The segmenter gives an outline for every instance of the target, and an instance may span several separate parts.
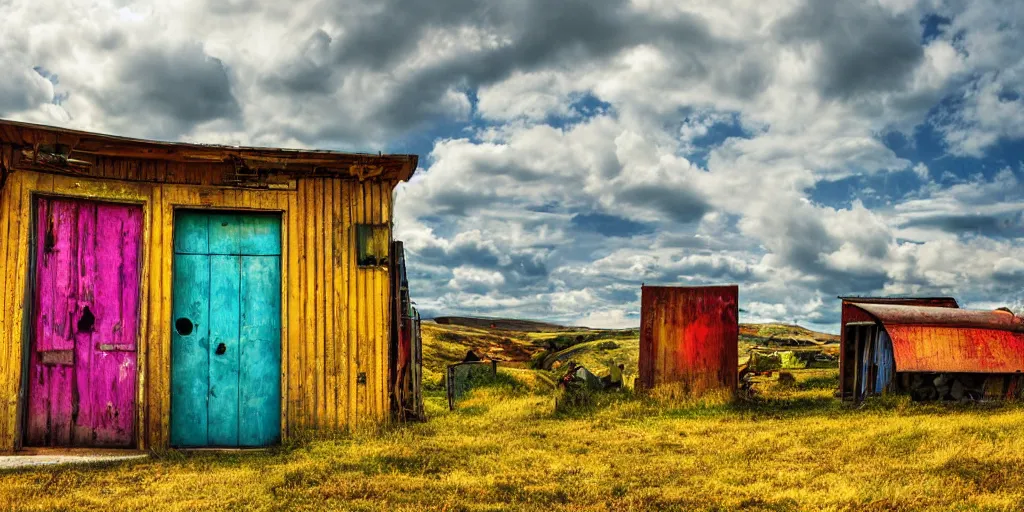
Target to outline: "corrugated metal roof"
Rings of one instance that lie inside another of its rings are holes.
[[[1024,373],[1024,321],[1010,312],[1001,310],[985,311],[948,308],[883,304],[853,304],[869,314],[883,325],[892,340],[897,372]]]
[[[1024,319],[1016,316],[1008,310],[976,310],[923,306],[880,304],[867,304],[857,303],[853,305],[865,311],[887,325],[892,324],[923,325],[959,327],[974,327],[981,328],[1024,331]]]

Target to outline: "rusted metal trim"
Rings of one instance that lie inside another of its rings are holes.
[[[883,297],[871,296],[838,296],[837,298],[843,301],[851,303],[899,304],[916,305],[924,305],[929,302],[932,305],[943,305],[938,307],[960,307],[955,298],[950,296],[929,296],[925,297],[917,296],[887,296]]]
[[[111,352],[135,352],[136,350],[135,345],[125,344],[112,344],[96,343],[96,349],[100,351]]]
[[[996,310],[992,311],[924,306],[852,303],[852,306],[862,310],[884,325],[910,325],[924,327],[942,327],[986,329],[1024,333],[1024,320],[1005,310]]]
[[[74,350],[51,350],[49,351],[38,351],[41,364],[45,366],[72,366],[74,363]]]

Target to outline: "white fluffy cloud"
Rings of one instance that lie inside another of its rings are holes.
[[[865,2],[590,0],[560,2],[300,0],[286,4],[257,0],[198,2],[44,0],[0,4],[0,57],[8,71],[0,77],[0,116],[141,137],[374,151],[424,141],[421,173],[397,191],[396,234],[407,243],[416,302],[429,314],[456,312],[530,317],[603,326],[637,323],[639,284],[740,283],[746,318],[835,325],[838,293],[950,293],[982,305],[1013,297],[1024,276],[1013,255],[1020,251],[1023,196],[1020,161],[986,161],[991,147],[1024,138],[1022,7],[1019,2],[934,0],[869,0]],[[924,158],[893,150],[885,137],[898,133],[911,142],[927,127],[940,145]],[[940,156],[967,157],[951,172]],[[863,184],[899,182],[899,193]],[[858,188],[837,194],[839,183]]]

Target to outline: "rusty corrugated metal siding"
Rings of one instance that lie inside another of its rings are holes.
[[[866,322],[873,321],[870,315],[861,309],[854,306],[855,303],[868,304],[911,305],[947,308],[960,308],[954,297],[838,297],[842,300],[841,317],[840,344],[840,386],[843,391],[843,398],[851,398],[854,385],[852,349],[847,340],[847,325],[852,322]]]
[[[1024,372],[1024,321],[1007,311],[983,311],[932,307],[877,304],[857,304],[856,306],[882,325],[892,340],[897,372],[1008,373]]]
[[[736,391],[738,356],[738,285],[701,287],[666,287],[644,286],[642,292],[641,327],[638,388],[650,390],[669,385],[685,394],[694,396],[715,390]]]

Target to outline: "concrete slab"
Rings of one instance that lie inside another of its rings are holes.
[[[63,464],[90,464],[142,459],[147,458],[148,453],[130,450],[85,450],[63,449],[29,449],[12,455],[0,456],[0,470]]]

